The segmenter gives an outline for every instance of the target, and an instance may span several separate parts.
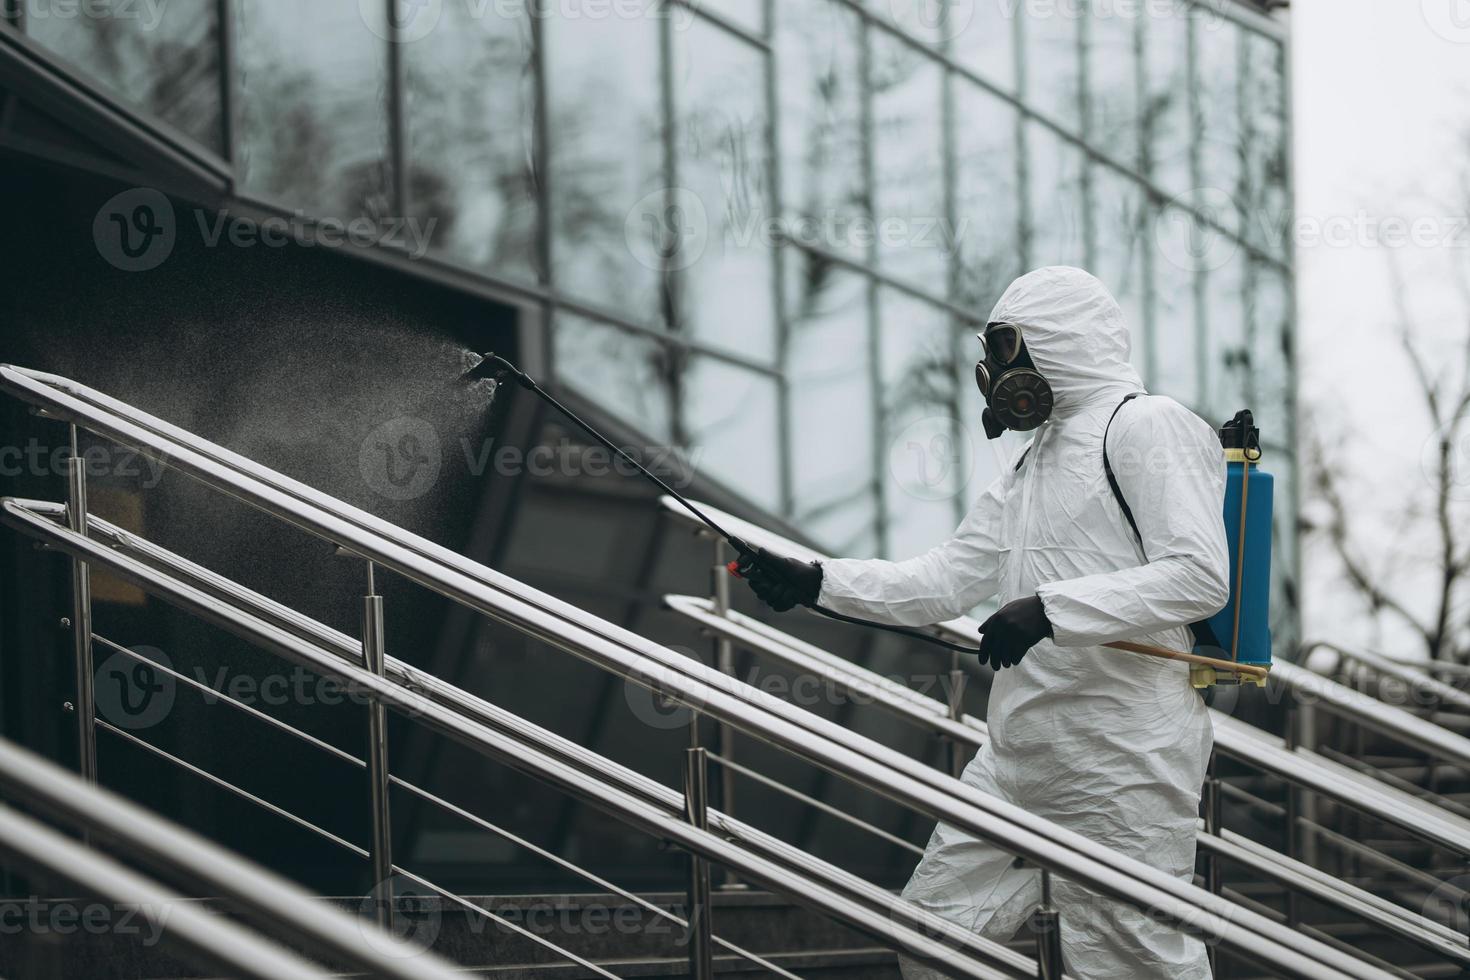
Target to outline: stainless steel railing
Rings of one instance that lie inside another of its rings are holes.
[[[327,977],[337,970],[311,961],[240,925],[197,908],[193,902],[102,853],[102,842],[126,853],[130,862],[145,864],[212,897],[224,897],[273,925],[286,941],[298,943],[322,959],[382,978],[451,980],[459,975],[447,962],[314,899],[287,882],[8,741],[0,740],[0,790],[85,832],[97,846],[90,847],[0,803],[0,848],[26,865],[60,877],[92,894],[141,910],[172,938],[210,966],[234,976],[273,980],[280,977]]]
[[[667,596],[664,604],[709,632],[746,649],[833,684],[840,692],[871,703],[939,737],[953,740],[972,750],[980,747],[988,735],[985,723],[969,715],[951,719],[946,704],[860,667],[733,610],[720,615],[714,601],[685,596]],[[1202,825],[1199,841],[1203,854],[1240,865],[1301,895],[1337,908],[1451,960],[1470,966],[1470,949],[1463,936],[1445,926],[1221,827],[1209,832]],[[893,843],[891,835],[848,814],[835,815]],[[777,791],[799,796],[795,791],[777,785]],[[1412,824],[1412,813],[1402,817]]]
[[[93,515],[88,522],[90,537],[106,543],[112,551],[139,559],[144,564],[288,632],[304,638],[354,664],[361,660],[360,642]],[[626,790],[658,804],[671,813],[680,812],[683,803],[675,793],[654,782],[395,659],[387,657],[385,676],[408,689],[419,692],[467,717],[549,749],[590,776],[610,779]],[[903,915],[905,910],[894,907],[892,894],[810,858],[807,854],[713,810],[709,818],[727,838],[738,839],[765,856],[823,880],[888,915]],[[61,525],[65,510],[62,505],[36,501],[9,501],[12,508]],[[269,716],[211,689],[207,693],[279,729],[297,731]],[[395,777],[394,784],[461,815],[471,816]],[[297,737],[343,759],[350,756],[301,732]],[[153,667],[198,690],[203,684],[155,663]],[[928,931],[944,930],[947,922],[927,916],[919,922]],[[974,938],[967,932],[959,931],[959,940]],[[498,828],[482,824],[485,828],[503,834]],[[588,877],[601,887],[607,883]]]
[[[710,635],[771,658],[788,667],[820,679],[970,751],[980,747],[987,734],[983,721],[960,712],[953,697],[945,703],[864,669],[836,655],[783,633],[780,629],[730,610],[727,601],[668,595],[665,606],[700,625]],[[1300,746],[1291,745],[1214,710],[1217,749],[1300,790],[1306,790],[1389,823],[1410,834],[1464,856],[1470,854],[1470,822],[1335,763]],[[1463,962],[1470,961],[1464,937],[1436,922],[1321,873],[1292,855],[1248,853],[1228,843],[1217,820],[1200,835],[1205,855],[1249,866],[1282,884],[1355,915],[1391,919],[1376,923],[1405,938]],[[716,519],[761,546],[806,559],[819,559],[825,556],[713,508]],[[1346,710],[1364,712],[1382,724],[1417,727],[1419,720],[1364,702],[1362,697],[1347,699],[1331,685],[1324,694]],[[715,543],[717,565],[721,556],[720,544],[672,498],[663,499],[666,511],[676,520]],[[965,617],[935,628],[957,639],[973,641],[978,624]],[[1288,664],[1286,687],[1301,697],[1324,686],[1299,677],[1300,668]],[[1459,891],[1448,883],[1436,882],[1441,887]]]
[[[357,666],[363,647],[343,637],[346,649],[334,652],[290,633],[94,539],[78,535],[12,499],[2,501],[5,520],[57,550],[93,563],[198,616],[326,677],[334,678],[440,733],[544,781],[639,828],[711,860],[737,869],[743,878],[794,898],[955,976],[984,978],[1033,976],[1036,965],[1004,948],[929,916],[888,895],[885,910],[875,909],[871,892],[864,895],[866,902],[744,849],[717,834],[699,829],[685,821],[684,800],[677,797],[674,807],[658,807],[603,778],[615,764],[582,749],[576,766],[552,754],[571,745],[497,708],[501,730],[495,730],[410,688]],[[312,833],[365,858],[371,855],[365,850],[101,721],[100,727],[291,821]],[[601,977],[615,975],[395,865],[392,870],[543,945]],[[455,693],[467,703],[474,699],[439,683],[440,700],[449,700]],[[725,947],[765,967],[772,965],[729,944]],[[297,616],[296,625],[311,632],[332,632],[319,624],[308,626]],[[820,862],[808,857],[803,866],[811,868]],[[54,505],[44,505],[36,510],[54,512]],[[412,674],[415,688],[425,677]],[[828,877],[841,880],[832,868]]]
[[[1162,920],[1186,928],[1292,976],[1380,976],[1382,972],[1268,919],[1114,853],[1089,840],[1047,824],[946,776],[918,771],[896,753],[730,679],[694,661],[594,617],[82,386],[49,376],[2,367],[0,388],[39,407],[44,415],[78,425],[164,463],[509,626],[665,695],[857,784],[1000,845],[1048,872],[1058,871],[1105,896],[1147,909]],[[327,676],[344,677],[394,710],[414,714],[431,728],[534,771],[538,777],[668,838],[707,859],[737,863],[750,878],[773,888],[784,880],[778,868],[758,866],[684,822],[649,812],[632,797],[604,786],[593,791],[543,748],[510,754],[507,740],[374,673],[342,663],[282,629],[262,623],[189,586],[163,580],[136,560],[112,554],[86,537],[53,526],[48,540],[80,561],[103,563],[186,609],[227,628],[253,631],[262,645]],[[934,946],[869,924],[864,927],[927,959]],[[6,520],[27,523],[14,502],[5,507]],[[935,959],[949,971],[966,969],[941,955]],[[838,901],[828,909],[841,915],[853,912]]]

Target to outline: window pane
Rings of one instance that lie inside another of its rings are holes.
[[[25,30],[30,36],[101,81],[107,90],[141,110],[166,121],[217,153],[223,153],[216,6],[197,2],[180,4],[105,5],[26,3]]]
[[[873,555],[877,550],[872,534],[875,523],[873,428],[876,411],[869,354],[868,279],[798,249],[784,251],[786,262],[790,415],[789,432],[794,503],[793,519],[838,554]]]
[[[1080,20],[1077,4],[1059,3],[1054,5],[1021,3],[1014,14],[1023,18],[1022,29],[1025,47],[1025,101],[1072,132],[1079,128],[1080,121],[1078,24]]]
[[[664,345],[658,341],[561,311],[555,317],[553,328],[555,370],[557,378],[617,414],[651,438],[672,440],[670,385],[669,381],[670,359]]]
[[[1154,309],[1153,362],[1157,375],[1147,381],[1151,393],[1170,395],[1191,408],[1196,407],[1199,393],[1194,291],[1194,262],[1190,260],[1189,237],[1195,227],[1194,218],[1176,208],[1167,207],[1154,218]]]
[[[757,34],[764,34],[764,12],[765,0],[715,0],[709,3],[702,3],[697,0],[694,5],[695,9],[708,11],[718,15],[734,24]],[[673,22],[677,25],[681,22],[677,19]],[[675,9],[676,5],[671,5],[670,9]]]
[[[948,4],[952,18],[947,33],[951,36],[950,51],[952,57],[990,83],[1007,92],[1015,91],[1016,69],[1014,35],[1016,20],[1015,9],[1001,3],[976,2],[971,4]],[[942,0],[912,0],[912,2],[938,5]]]
[[[1161,11],[1149,17],[1143,39],[1147,76],[1147,103],[1141,117],[1151,158],[1151,174],[1156,183],[1173,194],[1185,193],[1194,187],[1190,164],[1190,134],[1188,61],[1188,22],[1187,7],[1170,8],[1170,12]]]
[[[791,230],[800,238],[855,258],[865,258],[866,251],[854,233],[853,224],[870,213],[864,184],[860,52],[860,21],[855,13],[829,0],[781,4],[776,9],[776,66],[779,73],[777,90],[780,101],[780,149],[782,165],[782,215],[803,220],[802,226]]]
[[[1248,283],[1246,295],[1246,348],[1249,359],[1248,398],[1264,436],[1283,443],[1290,433],[1291,388],[1294,371],[1291,359],[1291,341],[1294,323],[1289,286],[1286,275],[1274,266],[1252,261],[1248,267]]]
[[[1205,278],[1205,329],[1209,347],[1209,404],[1201,410],[1208,421],[1217,426],[1242,408],[1249,407],[1252,368],[1247,342],[1245,262],[1243,253],[1236,248],[1225,262],[1201,273]]]
[[[303,4],[294,0],[254,0],[233,5],[237,18],[240,169],[247,190],[314,215],[347,220],[362,214],[392,217],[396,205],[388,198],[387,42],[366,27],[355,4]]]
[[[1060,264],[1079,266],[1085,264],[1083,206],[1081,187],[1083,156],[1081,151],[1039,124],[1032,122],[1026,126],[1031,219],[1030,266],[1035,267]]]
[[[1239,84],[1238,70],[1243,40],[1242,30],[1219,16],[1196,15],[1193,25],[1198,53],[1197,80],[1193,95],[1197,99],[1201,130],[1198,134],[1200,165],[1199,183],[1206,196],[1199,204],[1209,208],[1217,221],[1227,230],[1236,231],[1240,226],[1238,210],[1242,176],[1241,160],[1247,152],[1240,123]]]
[[[995,96],[960,78],[955,78],[956,143],[956,211],[954,233],[956,239],[957,293],[952,300],[984,318],[1009,282],[1022,272],[1016,244],[1019,232],[1016,193],[1016,110]]]
[[[932,306],[891,289],[880,293],[880,359],[885,417],[883,475],[888,532],[885,552],[895,558],[911,557],[944,540],[956,527],[972,473],[971,444],[962,425],[958,365],[964,357],[973,366],[973,351],[962,343],[962,335],[955,332],[947,314]]]
[[[660,323],[660,266],[666,256],[676,256],[688,216],[684,201],[666,195],[663,168],[663,115],[660,101],[658,19],[651,17],[624,18],[548,17],[542,22],[544,31],[553,234],[553,278],[558,289],[618,310],[641,322]]]
[[[881,31],[871,34],[874,131],[875,205],[878,262],[886,271],[942,296],[947,290],[947,249],[942,229],[947,227],[944,208],[941,72],[937,63]]]
[[[1109,168],[1093,164],[1093,215],[1097,246],[1092,271],[1109,289],[1118,301],[1131,334],[1133,364],[1143,373],[1147,360],[1144,311],[1145,293],[1143,286],[1143,250],[1152,246],[1145,195],[1141,185]]]
[[[1139,164],[1139,146],[1138,65],[1136,48],[1140,27],[1147,28],[1137,16],[1124,16],[1117,11],[1109,11],[1109,3],[1098,3],[1099,12],[1088,20],[1086,39],[1089,89],[1088,94],[1090,136],[1092,143],[1123,164],[1135,167]]]
[[[703,217],[693,230],[700,238],[695,249],[681,256],[680,314],[685,331],[706,344],[765,361],[773,359],[775,350],[774,258],[767,226],[770,197],[765,90],[765,59],[760,50],[718,28],[699,20],[674,35],[677,172],[680,186],[693,193]]]
[[[464,4],[445,3],[437,28],[423,38],[402,46],[406,94],[410,213],[424,221],[435,220],[430,246],[444,257],[498,276],[535,280],[536,207],[532,166],[534,95],[530,64],[529,23],[509,16],[471,16]]]
[[[774,379],[707,356],[693,356],[684,378],[682,407],[691,465],[702,473],[710,474],[761,506],[775,511],[780,505],[780,495],[777,385]]]
[[[1247,97],[1248,126],[1247,151],[1247,221],[1245,231],[1248,240],[1279,257],[1287,259],[1291,246],[1288,224],[1288,161],[1286,120],[1285,53],[1281,41],[1253,34],[1248,37],[1250,91]]]

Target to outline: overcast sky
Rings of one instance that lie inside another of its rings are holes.
[[[1449,219],[1455,184],[1470,160],[1470,0],[1294,0],[1292,14],[1298,246],[1300,398],[1303,415],[1331,438],[1351,439],[1339,458],[1363,517],[1363,544],[1384,576],[1415,576],[1415,556],[1428,542],[1412,543],[1396,562],[1391,519],[1407,502],[1406,480],[1422,482],[1421,451],[1432,430],[1412,397],[1408,369],[1383,331],[1394,320],[1389,262],[1400,261],[1409,287],[1405,291],[1427,342],[1463,336],[1470,312],[1449,287],[1450,262],[1470,263],[1470,230]],[[1306,550],[1304,635],[1407,652],[1404,637],[1391,628],[1381,633],[1342,606],[1342,592],[1320,550]],[[1391,246],[1372,238],[1387,219],[1399,219],[1419,236],[1420,244]],[[1314,241],[1312,234],[1332,221],[1335,244]]]

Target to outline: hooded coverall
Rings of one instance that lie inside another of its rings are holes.
[[[1180,650],[1191,649],[1188,623],[1209,618],[1228,601],[1228,555],[1222,516],[1226,468],[1217,435],[1204,421],[1168,397],[1123,398],[1144,388],[1130,361],[1130,337],[1115,299],[1097,279],[1080,269],[1048,266],[1014,281],[989,317],[1019,327],[1034,364],[1055,393],[1051,418],[1038,429],[1019,467],[992,482],[949,541],[906,561],[842,559],[824,561],[820,604],[843,613],[913,626],[949,620],[994,596],[1002,603],[1039,594],[1053,629],[1016,667],[996,673],[988,702],[989,739],[962,775],[963,781],[1186,881],[1193,873],[1199,797],[1213,739],[1208,710],[1189,683],[1187,664],[1105,649],[1098,645],[1123,638]],[[1191,980],[1211,975],[1203,943],[1054,875],[1053,900],[1059,911],[1066,971],[1085,980]],[[941,822],[902,894],[923,907],[996,940],[1009,939],[1040,901],[1039,871],[1014,868],[1010,854]],[[1135,536],[1108,484],[1102,458],[1104,431],[1117,408],[1108,436],[1108,459],[1139,528]],[[930,980],[934,972],[906,961],[905,980]]]

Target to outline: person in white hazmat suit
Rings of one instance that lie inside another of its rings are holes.
[[[1186,881],[1193,874],[1198,804],[1213,737],[1207,709],[1190,685],[1187,664],[1104,649],[1099,644],[1126,639],[1184,651],[1193,646],[1187,624],[1212,617],[1228,601],[1228,555],[1222,516],[1226,468],[1217,435],[1204,421],[1170,398],[1146,395],[1130,362],[1130,338],[1118,304],[1101,282],[1079,268],[1047,267],[1023,275],[1007,289],[990,315],[978,381],[986,398],[988,435],[1002,426],[1037,430],[1018,466],[991,483],[949,541],[906,561],[839,559],[809,564],[763,552],[747,578],[760,597],[779,610],[811,601],[841,613],[914,627],[949,620],[996,596],[1000,609],[981,626],[981,658],[997,668],[988,703],[989,739],[962,775],[963,781]],[[1190,980],[1211,975],[1203,942],[1054,875],[1065,969],[1076,978]],[[1040,901],[1039,871],[1015,868],[1009,853],[941,823],[902,894],[925,908],[996,940],[1010,939]],[[1110,466],[1137,531],[1110,486],[1103,461],[1105,432]],[[905,980],[930,980],[934,971],[906,961]]]

